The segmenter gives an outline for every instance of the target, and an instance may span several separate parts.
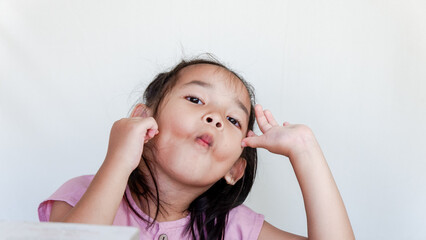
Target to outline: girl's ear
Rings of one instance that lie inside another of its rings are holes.
[[[227,183],[231,185],[233,185],[239,180],[243,177],[245,171],[246,165],[247,164],[245,159],[243,158],[239,158],[234,164],[230,170],[224,177]]]
[[[152,115],[152,111],[144,104],[140,103],[136,105],[132,111],[131,116],[132,117],[151,117]]]

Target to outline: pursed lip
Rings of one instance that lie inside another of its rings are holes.
[[[211,147],[213,144],[214,143],[213,136],[209,134],[203,134],[199,136],[196,139],[197,142],[203,146],[207,147]]]

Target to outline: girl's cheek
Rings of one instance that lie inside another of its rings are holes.
[[[192,132],[189,130],[191,130],[189,124],[184,121],[185,120],[179,119],[175,119],[171,121],[164,127],[167,129],[177,135],[181,135]]]

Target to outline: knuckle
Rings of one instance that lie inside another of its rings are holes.
[[[156,126],[157,125],[156,120],[152,117],[148,117],[147,119],[150,123],[155,125]]]
[[[117,127],[123,124],[123,121],[124,123],[126,119],[125,118],[121,118],[121,119],[116,121],[113,123],[113,127]]]
[[[297,124],[296,127],[300,129],[299,130],[302,134],[307,135],[313,134],[312,133],[311,127],[310,129],[307,125],[301,124]]]

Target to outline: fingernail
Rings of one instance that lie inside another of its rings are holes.
[[[242,140],[241,145],[242,147],[246,147],[248,145],[243,141]]]

